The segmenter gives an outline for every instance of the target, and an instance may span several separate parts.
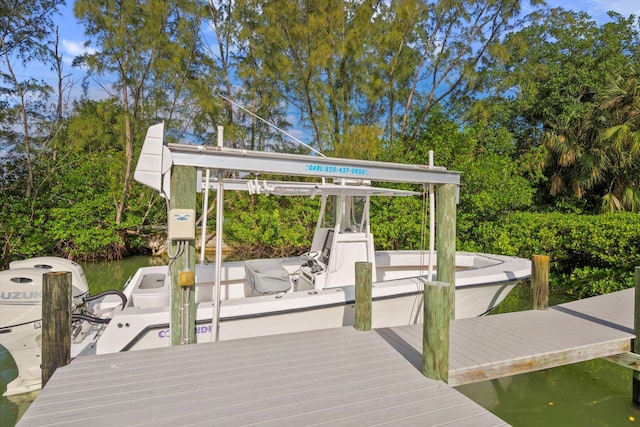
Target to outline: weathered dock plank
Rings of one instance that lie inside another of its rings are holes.
[[[423,426],[448,425],[499,426],[505,423],[444,383],[427,379],[379,336],[374,332],[360,332],[349,327],[335,329],[114,354],[80,358],[55,373],[47,386],[19,422],[18,426],[92,425],[96,426],[255,425],[419,425]]]

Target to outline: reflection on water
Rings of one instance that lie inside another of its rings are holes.
[[[90,262],[80,264],[84,270],[90,290],[90,293],[95,295],[105,290],[113,289],[122,290],[128,279],[134,275],[138,268],[148,266],[167,265],[169,260],[163,257],[135,256],[118,261]]]
[[[640,423],[640,410],[634,407],[631,398],[631,370],[603,360],[595,360],[563,367],[457,387],[460,391],[513,426],[619,426],[630,425],[636,418]],[[88,263],[83,265],[92,295],[107,289],[122,289],[126,281],[141,266],[166,265],[167,259],[138,256],[115,262]],[[36,396],[36,392],[10,398],[0,397],[0,427],[12,427]],[[529,309],[529,288],[519,284],[498,308],[497,312],[505,312]],[[4,393],[6,386],[17,374],[15,366],[5,349],[0,346],[0,394]],[[554,299],[550,304],[557,304],[564,301]]]
[[[9,354],[4,347],[0,346],[0,395],[2,395],[6,390],[6,385],[14,379],[17,374],[17,370]],[[0,426],[12,426],[17,422],[18,416],[22,414],[27,408],[23,409],[5,397],[0,396],[0,422]],[[26,405],[22,405],[24,408]]]
[[[632,401],[632,371],[628,369],[602,359],[595,360],[504,378],[456,387],[456,389],[513,426],[520,427],[551,425],[567,427],[600,426],[620,426],[629,425],[637,419],[640,423],[640,408],[635,406]],[[528,286],[518,285],[495,312],[499,313],[529,309],[530,290]],[[566,298],[556,297],[550,299],[550,306],[566,302]]]
[[[619,426],[628,425],[636,419],[640,422],[640,409],[632,404],[632,371],[602,359],[590,361],[516,376],[457,387],[455,388],[513,426],[541,426],[545,425],[564,426]]]

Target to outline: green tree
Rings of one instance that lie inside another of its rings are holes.
[[[57,30],[53,24],[53,18],[63,0],[31,1],[10,1],[0,4],[0,155],[2,159],[0,167],[0,266],[4,266],[15,257],[53,253],[43,236],[47,217],[43,214],[51,204],[50,187],[68,160],[57,155],[57,137],[63,128],[65,112],[63,102],[65,80]],[[50,67],[57,75],[57,89],[42,79],[29,76],[29,70]]]
[[[479,250],[482,246],[474,229],[484,222],[495,222],[512,211],[527,210],[532,206],[535,182],[525,178],[525,166],[515,158],[515,141],[513,135],[505,128],[488,127],[481,123],[463,126],[446,116],[441,108],[434,108],[419,128],[417,141],[395,143],[386,150],[381,158],[388,160],[400,158],[407,163],[428,164],[429,151],[433,150],[435,164],[461,173],[461,184],[457,219],[458,238],[464,250]],[[384,215],[383,219],[378,218],[371,224],[377,224],[374,235],[388,239],[383,241],[386,248],[417,248],[418,241],[416,236],[420,236],[419,221],[406,221],[407,216],[416,215],[424,209],[418,204],[409,205],[412,202],[376,200],[376,215]],[[418,187],[416,191],[424,190]]]
[[[495,53],[502,35],[513,31],[532,19],[536,14],[522,16],[521,0],[442,0],[424,3],[425,11],[424,17],[417,22],[415,53],[418,59],[412,71],[410,90],[403,100],[403,109],[399,134],[410,139],[416,137],[422,124],[429,116],[431,109],[445,102],[451,103],[460,98],[466,102],[469,91],[475,90],[479,66],[490,54]],[[529,4],[535,11],[537,6],[544,5],[544,1],[530,0]]]
[[[240,46],[247,46],[240,61],[262,71],[261,81],[269,88],[279,87],[286,102],[292,104],[300,114],[301,122],[310,128],[320,151],[367,152],[380,149],[380,136],[392,141],[398,135],[411,140],[415,135],[408,121],[411,114],[418,125],[428,117],[430,109],[465,91],[469,83],[475,80],[477,64],[484,58],[503,32],[511,30],[522,23],[520,0],[444,0],[433,2],[417,0],[395,0],[390,2],[325,0],[313,2],[243,0],[235,3],[235,22],[239,23],[238,42]],[[354,140],[347,137],[354,130],[364,137]],[[534,0],[529,3],[535,6],[543,2]]]
[[[221,71],[221,81],[219,85],[219,97],[224,100],[224,115],[218,123],[225,126],[225,140],[230,141],[233,147],[254,150],[292,150],[292,138],[285,138],[283,133],[276,131],[273,126],[286,130],[291,125],[286,117],[286,108],[282,101],[280,87],[269,79],[269,70],[264,68],[256,52],[262,49],[262,45],[251,38],[243,38],[242,33],[252,26],[248,19],[240,11],[244,7],[242,3],[236,6],[235,2],[209,0],[210,23],[214,31],[216,51],[211,53]]]
[[[607,178],[608,184],[607,191],[602,199],[602,210],[606,212],[625,210],[635,212],[640,212],[640,61],[623,70],[600,94],[600,98],[604,100],[601,106],[603,111],[609,114],[611,126],[605,130],[602,136],[603,145],[608,147],[610,162],[611,166]]]
[[[292,103],[300,113],[301,122],[312,129],[315,141],[320,151],[332,150],[347,127],[356,120],[357,106],[353,88],[361,84],[366,73],[357,74],[357,63],[362,67],[363,42],[368,36],[370,20],[374,12],[373,3],[369,1],[350,3],[332,0],[304,3],[282,1],[269,2],[259,1],[247,1],[237,2],[235,14],[244,23],[239,35],[239,42],[245,54],[240,63],[239,69],[241,77],[248,77],[253,88],[261,83],[268,88],[277,87],[288,102]],[[259,80],[253,78],[258,67],[265,73]]]
[[[612,14],[612,22],[599,25],[585,14],[553,9],[541,20],[507,36],[501,46],[494,51],[490,61],[485,64],[485,72],[481,87],[489,95],[476,103],[471,118],[503,124],[515,135],[519,154],[526,155],[535,151],[547,154],[542,165],[548,183],[541,189],[540,200],[552,204],[570,196],[575,206],[586,204],[579,201],[584,199],[588,208],[595,209],[611,182],[607,177],[620,164],[612,161],[615,155],[599,136],[609,120],[599,108],[598,94],[604,90],[608,81],[630,65],[638,49],[638,31],[633,17],[627,18]]]
[[[116,2],[104,0],[77,0],[74,6],[74,12],[84,26],[89,39],[98,49],[96,53],[79,58],[77,62],[84,62],[88,67],[90,75],[115,78],[112,97],[119,100],[123,116],[120,138],[123,149],[120,154],[121,168],[121,191],[116,204],[115,223],[122,224],[127,208],[127,200],[131,193],[134,154],[138,148],[134,143],[140,140],[150,120],[169,119],[174,124],[172,137],[176,138],[190,131],[194,134],[207,134],[211,129],[211,116],[216,114],[216,108],[211,103],[213,87],[207,84],[210,80],[211,65],[203,56],[200,34],[200,29],[206,10],[199,1],[154,0],[146,2],[126,0]],[[177,123],[188,123],[181,127]]]
[[[30,77],[23,78],[16,67],[21,65],[38,64],[48,65],[53,64],[54,55],[52,47],[54,43],[51,33],[53,26],[53,16],[60,4],[64,4],[64,0],[9,0],[0,5],[0,59],[4,66],[0,70],[0,90],[3,97],[0,103],[1,131],[0,150],[18,155],[26,163],[25,195],[30,198],[34,189],[34,156],[50,137],[49,128],[45,123],[49,121],[47,103],[53,88],[46,83]]]

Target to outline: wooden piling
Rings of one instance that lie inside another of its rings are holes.
[[[180,272],[188,269],[195,273],[195,240],[190,240],[186,245],[186,250],[171,263],[171,336],[171,346],[196,342],[195,333],[195,319],[196,315],[195,292],[194,286],[185,287],[180,285]],[[196,168],[187,166],[172,166],[170,189],[170,209],[196,209]],[[177,242],[169,241],[171,252],[173,254],[178,252]],[[188,304],[188,314],[184,316],[184,308]]]
[[[48,272],[43,275],[42,298],[42,359],[41,364],[42,386],[45,386],[57,368],[70,364],[71,338],[71,321],[72,277],[70,272]]]
[[[550,260],[550,256],[540,255],[533,255],[532,260],[531,294],[531,305],[533,310],[546,310],[549,306],[549,282]]]
[[[635,275],[634,282],[635,286],[634,317],[634,328],[635,338],[633,341],[633,353],[640,354],[640,281],[640,267],[635,267]],[[633,371],[632,388],[633,397],[632,395],[633,403],[640,406],[640,372],[636,370]]]
[[[424,312],[423,335],[423,375],[434,380],[448,381],[449,365],[449,339],[450,321],[452,318],[453,305],[450,296],[450,292],[453,286],[447,283],[436,281],[438,282],[426,282],[424,288]]]
[[[362,331],[367,331],[371,330],[372,320],[372,264],[369,262],[355,262],[355,269],[356,286],[355,293],[355,329]]]
[[[445,184],[437,186],[436,221],[437,281],[447,283],[451,285],[448,289],[451,302],[451,307],[450,314],[452,320],[455,316],[455,274],[456,252],[456,200],[457,186],[453,184]]]

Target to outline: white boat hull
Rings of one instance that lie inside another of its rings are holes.
[[[226,340],[346,326],[354,324],[354,309],[355,291],[353,285],[317,290],[306,290],[260,296],[238,297],[238,288],[246,286],[240,279],[234,277],[241,263],[226,263],[228,268],[223,270],[226,285],[223,286],[220,314],[219,339]],[[460,253],[457,261],[462,268],[456,273],[455,318],[465,318],[483,315],[499,304],[516,284],[530,275],[530,262],[524,259],[489,255]],[[170,317],[168,279],[164,293],[157,289],[158,296],[155,300],[163,305],[156,307],[129,307],[122,311],[115,313],[112,321],[102,334],[95,349],[96,354],[170,346]],[[372,292],[372,327],[377,328],[421,323],[423,314],[422,298],[425,276],[374,282]],[[211,291],[206,289],[208,281],[202,272],[200,280],[205,282],[197,292],[196,331],[197,342],[208,342],[212,340],[212,323],[213,307],[210,299]],[[146,274],[157,275],[163,267],[149,267],[140,271],[124,292],[133,294],[132,301],[136,302],[136,288]],[[383,254],[397,262],[398,258],[416,257],[416,253],[408,252],[387,253]],[[147,291],[145,303],[152,300]],[[381,270],[389,265],[377,264]]]
[[[294,309],[257,315],[233,316],[225,316],[227,310],[222,309],[219,340],[227,340],[331,328],[353,325],[355,321],[354,303],[345,301],[342,293],[336,291],[336,297],[323,298],[326,305],[320,305],[304,309]],[[144,314],[128,314],[126,318],[119,316],[117,320],[133,327],[139,324],[139,334],[132,334],[126,346],[119,349],[123,341],[117,339],[113,341],[113,346],[106,345],[110,340],[107,335],[103,336],[97,348],[99,354],[123,351],[147,349],[170,346],[169,308],[163,311],[162,319],[154,325],[141,319]],[[379,328],[421,323],[423,319],[422,295],[416,294],[374,300],[372,304],[372,328]],[[510,282],[456,290],[456,318],[475,317],[486,312],[504,298],[518,282]],[[198,343],[213,341],[211,317],[212,308],[200,303],[197,311],[196,338]],[[468,301],[473,301],[474,305],[469,305]]]
[[[344,285],[320,289],[306,288],[300,283],[289,291],[268,295],[255,295],[248,283],[244,262],[223,263],[219,331],[219,340],[227,340],[347,326],[354,324],[355,285]],[[71,357],[164,347],[171,346],[170,307],[171,284],[167,266],[141,268],[126,286],[124,293],[128,301],[123,310],[120,299],[108,296],[91,306],[92,312],[112,318],[109,324],[80,323],[72,341]],[[11,269],[2,273],[8,277],[19,277],[23,283],[28,276],[34,279],[29,284],[19,283],[20,294],[4,285],[2,317],[4,327],[0,336],[0,344],[6,347],[18,365],[19,376],[8,385],[5,395],[12,395],[40,389],[40,317],[39,300],[24,301],[19,305],[12,304],[14,297],[41,297],[41,272],[37,270]],[[422,298],[424,283],[427,279],[424,264],[424,253],[416,251],[376,252],[376,281],[372,286],[372,327],[377,328],[421,323],[423,314]],[[455,318],[481,316],[500,303],[518,281],[530,275],[530,261],[522,259],[481,254],[457,253],[456,260]],[[196,342],[208,342],[214,339],[212,321],[215,265],[210,264],[196,267]],[[303,263],[298,257],[278,260],[293,276]],[[62,260],[61,270],[79,269],[77,264]],[[78,270],[79,288],[85,290],[84,275]],[[54,262],[56,260],[38,258],[30,263]]]

